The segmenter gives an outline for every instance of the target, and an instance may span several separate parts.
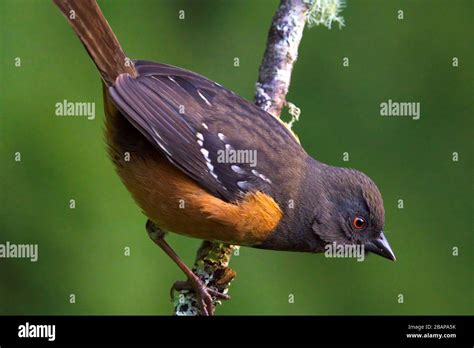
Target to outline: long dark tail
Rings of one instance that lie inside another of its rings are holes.
[[[132,61],[127,58],[110,26],[101,11],[95,0],[53,0],[64,15],[85,47],[98,69],[105,83],[109,86],[113,84],[117,76],[123,73],[127,73],[135,77],[137,73]]]

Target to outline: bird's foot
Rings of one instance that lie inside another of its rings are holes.
[[[222,293],[209,287],[198,277],[194,275],[194,277],[190,277],[185,281],[179,281],[175,282],[171,288],[170,293],[172,299],[174,291],[189,290],[194,292],[196,296],[197,303],[200,310],[200,314],[204,316],[212,316],[214,313],[213,299],[225,300],[229,300],[230,296]]]

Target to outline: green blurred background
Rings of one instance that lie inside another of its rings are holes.
[[[363,1],[351,1],[342,13],[347,23],[343,29],[318,27],[305,30],[288,99],[302,109],[302,117],[294,127],[307,151],[319,160],[333,165],[354,167],[365,172],[377,182],[385,200],[387,236],[399,260],[394,263],[373,255],[361,263],[351,259],[328,259],[321,255],[266,251],[243,248],[230,264],[239,273],[230,290],[232,299],[219,308],[217,314],[473,314],[472,136],[473,132],[473,30],[472,25],[473,1]],[[173,281],[184,278],[177,267],[149,240],[144,229],[145,219],[116,175],[104,148],[101,82],[93,64],[59,11],[48,1],[4,0],[0,1],[1,45],[1,210],[0,243],[39,243],[39,261],[0,258],[0,314],[171,314],[172,307],[167,293]],[[201,73],[251,100],[269,26],[278,1],[100,1],[101,7],[130,58],[150,59],[179,66]],[[379,104],[385,100],[421,102],[421,119],[380,117]],[[63,100],[96,102],[96,120],[55,116],[55,104]],[[170,234],[169,241],[188,264],[192,263],[200,241]],[[14,152],[21,152],[22,162],[14,162]],[[452,57],[459,57],[459,68],[452,67]],[[350,59],[350,67],[342,67],[343,56]],[[350,152],[350,162],[342,161],[344,151]],[[397,20],[397,10],[404,10],[404,20]],[[452,152],[459,152],[459,162],[452,162]],[[69,209],[69,199],[76,199],[76,209]],[[69,294],[76,294],[76,304],[69,304]],[[185,21],[177,18],[180,9],[185,11]],[[233,67],[234,57],[240,58],[240,68]],[[131,256],[124,256],[124,247],[131,247]],[[404,199],[404,209],[398,209],[397,200]],[[15,67],[15,57],[21,57],[21,67]],[[459,256],[452,256],[453,247],[459,247]],[[401,293],[405,303],[397,302]],[[287,301],[293,293],[294,303]]]

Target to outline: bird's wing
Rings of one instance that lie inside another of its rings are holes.
[[[134,78],[127,74],[120,75],[109,89],[113,101],[127,119],[160,151],[177,167],[194,180],[209,192],[227,201],[236,201],[249,191],[261,191],[271,195],[274,188],[273,176],[278,167],[286,164],[278,153],[279,147],[291,152],[303,151],[292,133],[278,120],[253,104],[205,77],[173,66],[144,61],[134,62],[140,76]]]

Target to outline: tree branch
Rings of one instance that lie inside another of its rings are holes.
[[[298,49],[302,36],[310,5],[306,2],[302,0],[282,0],[272,22],[268,37],[267,45],[259,72],[259,77],[256,87],[255,101],[256,105],[273,115],[279,117],[285,102],[285,98],[289,88],[293,67],[298,55]]]
[[[322,24],[330,27],[332,21],[337,21],[341,26],[342,20],[338,15],[340,7],[333,7],[334,3],[341,5],[342,1],[336,0],[282,0],[276,13],[273,18],[262,63],[259,72],[259,78],[256,85],[255,104],[276,117],[280,116],[282,108],[286,105],[285,98],[289,88],[293,66],[297,58],[299,45],[301,40],[305,24],[308,19],[316,24]],[[193,270],[208,286],[223,293],[227,293],[231,282],[235,276],[235,272],[227,266],[233,253],[237,253],[239,247],[216,242],[204,241],[198,251]],[[174,304],[174,315],[199,315],[199,310],[193,293],[183,289],[175,299]],[[333,9],[337,14],[331,18],[327,16],[333,14]]]

